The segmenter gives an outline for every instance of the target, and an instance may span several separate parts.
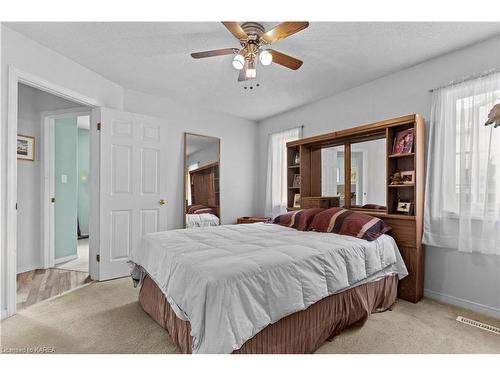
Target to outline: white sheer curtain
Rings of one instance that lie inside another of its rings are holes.
[[[285,212],[287,205],[287,154],[286,143],[301,138],[301,127],[272,134],[269,135],[268,152],[267,182],[266,187],[266,198],[265,215],[273,218]]]
[[[491,126],[484,126],[489,111],[495,104],[500,102],[500,73],[494,73],[486,76],[437,90],[433,93],[429,135],[429,146],[427,156],[424,231],[424,243],[440,247],[455,248],[461,251],[491,254],[500,254],[500,128],[495,129]]]

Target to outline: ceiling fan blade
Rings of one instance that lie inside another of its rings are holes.
[[[239,23],[235,22],[222,22],[227,29],[239,40],[248,38],[248,36],[246,33],[242,28]]]
[[[308,27],[310,22],[283,22],[274,28],[268,31],[260,36],[260,40],[264,41],[265,43],[270,44],[276,42],[294,34]]]
[[[302,66],[303,62],[300,60],[272,49],[268,49],[272,56],[272,62],[286,67],[293,70],[297,70],[298,69]]]
[[[235,48],[224,48],[226,49],[221,49],[206,51],[201,52],[191,53],[191,56],[196,59],[210,57],[225,55],[235,54],[239,52],[239,50]]]
[[[245,61],[245,63],[243,67],[240,71],[238,78],[238,80],[239,82],[248,80],[247,76],[246,75],[247,70],[248,66],[248,61]]]

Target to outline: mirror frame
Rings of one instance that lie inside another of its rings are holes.
[[[183,159],[184,157],[183,164],[184,165],[183,172],[183,177],[184,181],[183,192],[182,211],[183,215],[183,228],[186,229],[186,203],[187,199],[188,175],[188,171],[187,146],[188,136],[194,136],[218,139],[217,161],[219,165],[219,217],[220,225],[222,225],[221,193],[220,191],[221,185],[220,186],[221,178],[221,138],[213,136],[188,132],[184,132],[183,141]]]

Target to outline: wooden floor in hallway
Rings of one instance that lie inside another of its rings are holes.
[[[85,272],[57,269],[53,268],[47,269],[39,269],[17,274],[17,311],[21,310],[29,306],[57,295],[88,283],[91,281],[89,274]]]

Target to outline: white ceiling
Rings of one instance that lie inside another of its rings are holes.
[[[203,149],[213,146],[218,146],[219,138],[190,134],[188,134],[186,148],[186,155],[190,155]]]
[[[384,23],[366,22],[362,23],[312,22],[307,29],[273,45],[275,49],[303,60],[305,64],[296,72],[274,64],[266,67],[259,64],[257,73],[260,87],[244,91],[243,84],[237,82],[237,72],[231,65],[231,55],[195,60],[190,57],[191,52],[238,46],[237,40],[218,22],[106,23],[5,23],[11,28],[68,57],[125,87],[155,95],[172,98],[190,104],[254,120],[259,120],[339,92],[495,35],[500,32],[500,23]],[[266,29],[273,27],[278,22],[265,22]]]

